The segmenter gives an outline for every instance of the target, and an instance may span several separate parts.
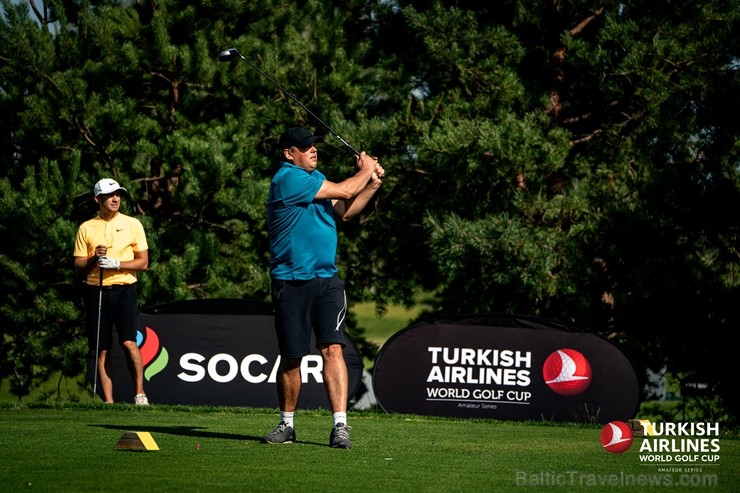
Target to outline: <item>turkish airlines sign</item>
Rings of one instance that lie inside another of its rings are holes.
[[[138,341],[144,366],[145,390],[151,403],[193,405],[262,407],[277,407],[276,376],[280,362],[271,304],[239,300],[198,300],[162,305],[145,309],[138,317]],[[322,377],[323,362],[311,336],[311,353],[303,358],[301,366],[302,385],[298,407],[305,409],[330,408]],[[112,354],[114,389],[114,400],[118,402],[132,402],[134,390],[120,346],[114,343]],[[344,355],[349,375],[349,394],[350,400],[361,386],[363,363],[357,347],[348,337]],[[94,376],[89,365],[88,378],[92,384]]]
[[[386,342],[376,360],[373,378],[374,392],[379,405],[385,412],[459,417],[528,420],[576,421],[605,423],[615,420],[626,420],[633,417],[639,405],[639,384],[632,364],[617,346],[590,331],[570,329],[545,320],[514,316],[496,316],[485,318],[415,324],[401,331]]]

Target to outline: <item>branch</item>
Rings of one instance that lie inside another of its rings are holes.
[[[46,24],[46,17],[41,14],[34,0],[29,0],[28,2],[31,8],[34,12],[39,22],[40,23],[44,25]],[[46,6],[44,2],[44,9],[46,12]]]
[[[586,142],[594,138],[600,134],[603,133],[603,129],[597,129],[589,134],[584,135],[575,139],[569,140],[569,144],[571,147],[581,143]]]
[[[576,36],[580,34],[590,23],[602,15],[606,7],[602,7],[597,10],[591,15],[580,22],[580,23],[568,32],[572,35]]]
[[[172,98],[172,103],[169,109],[170,113],[174,113],[175,109],[179,102],[179,80],[173,80],[169,78],[163,74],[159,72],[149,72],[154,77],[159,78],[165,81],[169,84]]]
[[[553,115],[553,119],[557,121],[562,108],[560,96],[558,88],[560,84],[564,79],[564,73],[562,67],[565,59],[566,51],[564,46],[559,46],[553,53],[552,58],[554,62],[553,75],[554,88],[549,93],[550,104],[545,113]],[[604,11],[606,7],[602,7],[583,20],[568,32],[574,37],[582,33],[587,26],[601,15]]]

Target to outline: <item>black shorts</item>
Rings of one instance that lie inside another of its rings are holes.
[[[88,285],[86,300],[87,310],[86,324],[87,330],[89,349],[95,351],[98,323],[98,305],[101,304],[100,317],[99,350],[110,350],[112,346],[112,334],[114,325],[118,335],[118,342],[131,341],[136,341],[136,327],[138,311],[137,300],[137,288],[136,284],[125,285],[103,286],[101,298],[101,287]]]
[[[317,347],[328,344],[338,344],[346,346],[344,329],[347,305],[343,281],[336,274],[330,278],[316,278],[306,281],[296,281],[272,280],[272,299],[275,310],[275,327],[281,356],[285,358],[301,358],[310,353],[310,339],[312,331],[315,335]]]

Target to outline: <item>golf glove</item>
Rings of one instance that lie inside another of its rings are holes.
[[[101,268],[105,269],[109,269],[120,270],[120,261],[117,259],[105,256],[99,257],[98,266]]]

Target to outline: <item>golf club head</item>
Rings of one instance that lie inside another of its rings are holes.
[[[229,61],[239,56],[240,54],[238,50],[234,48],[230,48],[223,51],[218,55],[218,59],[220,62],[224,62]]]

